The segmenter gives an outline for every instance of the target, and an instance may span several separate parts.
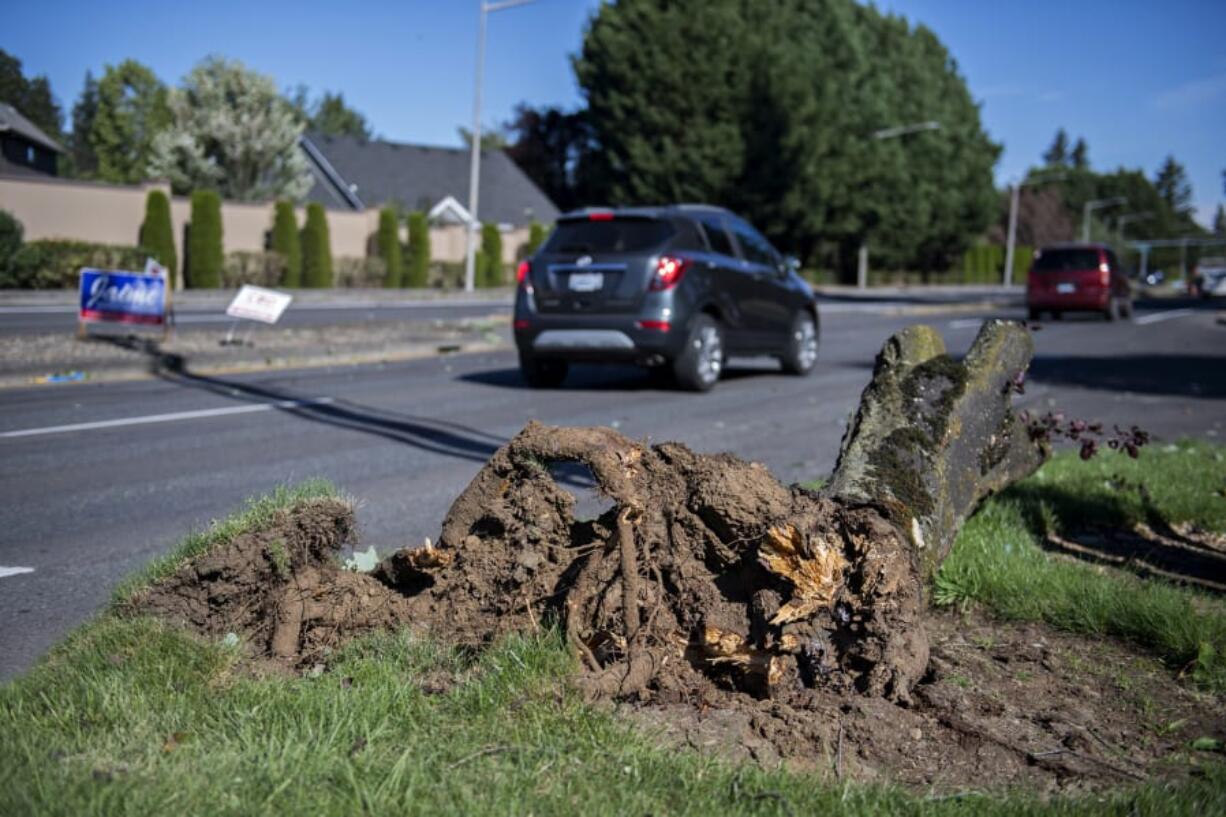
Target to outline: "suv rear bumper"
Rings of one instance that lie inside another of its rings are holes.
[[[658,365],[674,358],[680,353],[685,337],[685,327],[645,328],[640,324],[642,317],[625,315],[563,315],[528,313],[516,310],[514,338],[520,353],[563,360],[593,362],[621,362]]]

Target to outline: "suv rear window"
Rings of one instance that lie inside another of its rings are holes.
[[[1099,250],[1095,249],[1050,249],[1041,251],[1034,263],[1033,268],[1034,272],[1059,272],[1098,269],[1100,262]]]
[[[643,251],[657,247],[673,234],[673,227],[668,222],[641,218],[617,218],[603,221],[578,220],[562,221],[544,246],[543,253],[626,253]]]

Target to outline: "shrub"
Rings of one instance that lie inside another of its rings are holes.
[[[221,278],[224,259],[220,196],[213,190],[197,190],[191,194],[191,219],[189,232],[186,285],[192,288],[218,288],[221,284]]]
[[[390,207],[386,207],[380,210],[377,238],[378,257],[384,261],[385,269],[384,287],[397,288],[402,285],[401,252],[399,236],[399,221],[397,209]]]
[[[142,271],[147,256],[153,255],[149,248],[137,246],[96,244],[87,242],[63,240],[38,240],[25,243],[10,260],[7,270],[0,268],[0,288],[45,289],[74,288],[78,286],[80,269],[86,267],[108,270]]]
[[[547,235],[547,231],[544,225],[535,221],[531,221],[529,229],[529,238],[527,244],[526,251],[529,256],[535,253],[544,241]]]
[[[281,200],[275,204],[274,222],[269,249],[284,259],[284,274],[279,282],[283,287],[296,288],[302,286],[302,250],[293,202]]]
[[[476,286],[483,287],[494,287],[501,286],[504,282],[502,263],[502,240],[497,225],[488,223],[482,226],[481,241],[481,248],[475,274]]]
[[[407,272],[403,279],[404,286],[423,289],[428,283],[431,253],[429,229],[426,212],[414,211],[408,215],[409,247],[409,262]]]
[[[150,255],[169,271],[172,281],[177,273],[178,258],[174,240],[169,198],[162,190],[152,190],[147,194],[145,218],[140,230],[140,244],[150,250]]]
[[[11,261],[22,247],[23,228],[20,222],[7,211],[0,210],[0,279],[9,274]]]
[[[345,288],[376,288],[382,286],[386,278],[386,267],[383,259],[376,257],[368,257],[362,258],[342,256],[334,259],[334,286]]]
[[[286,278],[288,261],[281,253],[270,251],[264,252],[236,251],[226,254],[223,267],[221,285],[226,288],[237,288],[244,284],[251,284],[267,287],[276,287]]]
[[[327,288],[333,286],[333,274],[329,232],[324,208],[319,203],[312,203],[307,206],[306,219],[301,235],[303,275],[303,286],[313,288]]]

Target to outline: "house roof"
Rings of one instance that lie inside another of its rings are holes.
[[[307,198],[331,208],[361,209],[395,202],[409,208],[428,210],[449,196],[467,206],[470,160],[468,148],[444,148],[347,137],[332,137],[310,134],[303,137],[303,148],[310,161],[316,182]],[[499,150],[483,150],[482,154],[479,217],[484,221],[522,225],[534,220],[546,223],[554,221],[559,213],[556,206],[505,153]]]
[[[7,103],[0,102],[0,132],[8,131],[15,133],[36,144],[58,153],[65,153],[64,148],[48,136],[15,108]]]

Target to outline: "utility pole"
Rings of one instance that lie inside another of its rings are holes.
[[[1127,197],[1113,197],[1105,199],[1091,200],[1086,202],[1083,208],[1083,218],[1082,241],[1089,242],[1090,238],[1091,213],[1095,210],[1127,203]]]
[[[882,140],[899,137],[919,132],[941,130],[940,122],[932,120],[922,122],[885,128],[872,132],[871,137],[875,140]],[[866,240],[862,242],[858,252],[857,265],[857,289],[863,289],[867,288],[868,266],[868,249]]]
[[[1062,173],[1018,182],[1011,184],[1010,209],[1006,249],[1005,268],[1003,274],[1003,286],[1011,286],[1014,263],[1016,233],[1021,187],[1063,180],[1067,175]]]
[[[487,2],[479,0],[479,22],[473,112],[470,153],[470,170],[468,206],[469,213],[468,234],[464,286],[466,292],[473,292],[475,285],[475,257],[477,238],[481,149],[481,116],[487,21],[487,14],[505,9],[529,3],[535,0],[501,0],[497,2]]]

